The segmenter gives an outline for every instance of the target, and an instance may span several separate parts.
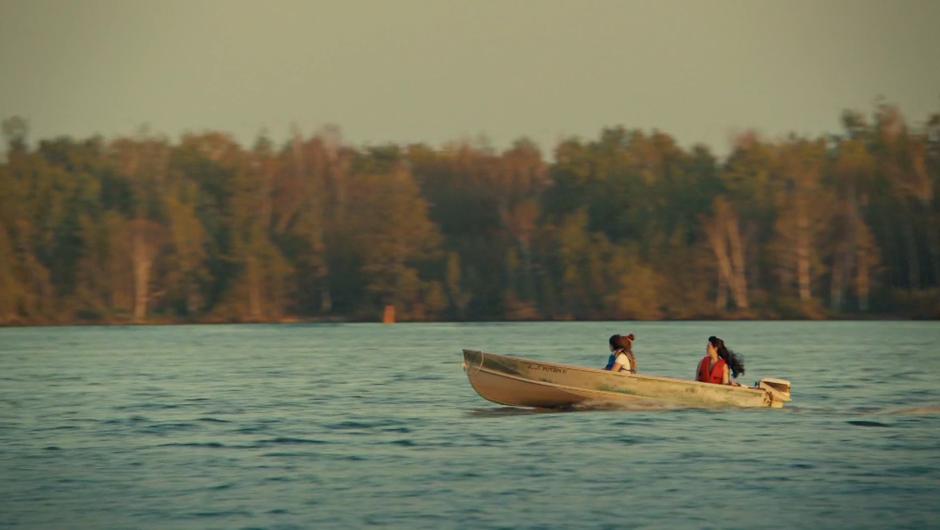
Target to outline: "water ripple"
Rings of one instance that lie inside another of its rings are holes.
[[[940,324],[899,322],[789,322],[577,323],[514,324],[221,326],[2,328],[0,337],[0,529],[75,528],[194,529],[211,528],[362,528],[371,525],[397,528],[749,528],[930,528],[940,519],[940,437],[940,359],[932,345],[940,344]],[[459,348],[474,347],[593,367],[607,360],[606,338],[626,328],[638,334],[637,353],[644,371],[687,378],[693,370],[705,338],[716,333],[748,358],[748,377],[777,376],[794,381],[794,401],[782,410],[704,410],[588,404],[562,411],[525,410],[489,404],[474,393],[460,367]],[[870,372],[885,352],[905,360],[885,377]],[[355,361],[364,358],[395,361],[367,370]]]

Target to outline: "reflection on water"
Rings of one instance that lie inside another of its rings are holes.
[[[940,519],[940,440],[940,358],[931,347],[940,341],[940,325],[932,322],[569,323],[396,325],[185,326],[106,328],[0,328],[0,528],[354,528],[372,525],[398,528],[761,527],[931,527]],[[461,369],[461,348],[481,349],[576,365],[604,366],[607,336],[627,329],[637,334],[636,350],[645,373],[691,379],[706,337],[715,333],[747,358],[747,381],[776,376],[793,381],[793,400],[783,410],[623,408],[622,404],[590,403],[562,411],[517,409],[488,403],[475,394]],[[904,363],[883,362],[881,351]]]
[[[629,412],[678,410],[686,407],[662,403],[629,403],[606,401],[586,401],[571,406],[556,408],[524,408],[500,406],[496,405],[490,408],[475,408],[468,411],[468,415],[474,417],[493,417],[540,414],[552,414],[578,412],[611,411]]]
[[[543,414],[553,414],[574,412],[578,409],[572,407],[568,408],[543,409],[539,408],[521,408],[513,407],[495,406],[491,408],[476,408],[470,409],[467,413],[470,417],[491,418],[498,417]]]

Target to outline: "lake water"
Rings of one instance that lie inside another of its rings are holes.
[[[0,329],[0,528],[60,529],[351,528],[374,526],[404,528],[917,528],[940,527],[940,322],[685,322],[681,323],[590,323],[266,325],[22,328]],[[691,378],[707,337],[715,333],[745,356],[748,384],[763,376],[785,377],[793,382],[793,401],[783,410],[713,410],[529,412],[488,403],[473,392],[461,368],[463,347],[573,364],[604,366],[609,334],[635,332],[639,368],[645,373]]]

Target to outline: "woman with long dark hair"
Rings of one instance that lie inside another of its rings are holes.
[[[745,370],[742,359],[725,345],[723,340],[712,335],[707,341],[705,357],[700,361],[696,374],[696,380],[698,381],[716,384],[736,384],[732,379],[744,374]]]
[[[609,339],[609,344],[611,352],[605,369],[610,371],[619,372],[624,371],[635,374],[637,371],[637,365],[635,356],[632,350],[632,343],[635,337],[632,333],[625,336],[614,334]]]

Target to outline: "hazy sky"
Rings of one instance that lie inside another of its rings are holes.
[[[869,112],[879,94],[898,105],[914,123],[940,110],[940,1],[737,1],[715,0],[659,1],[508,1],[247,1],[95,0],[73,1],[0,0],[0,118],[19,115],[29,119],[32,139],[65,134],[82,137],[97,133],[108,137],[136,132],[142,125],[175,138],[184,131],[224,130],[247,144],[264,128],[277,141],[287,137],[292,123],[308,134],[327,124],[339,124],[347,141],[357,144],[428,142],[435,145],[485,134],[500,148],[523,134],[548,147],[564,136],[595,137],[604,125],[662,129],[687,146],[700,141],[725,152],[731,133],[753,127],[773,137],[792,131],[809,134],[839,130],[839,113],[847,107]]]

